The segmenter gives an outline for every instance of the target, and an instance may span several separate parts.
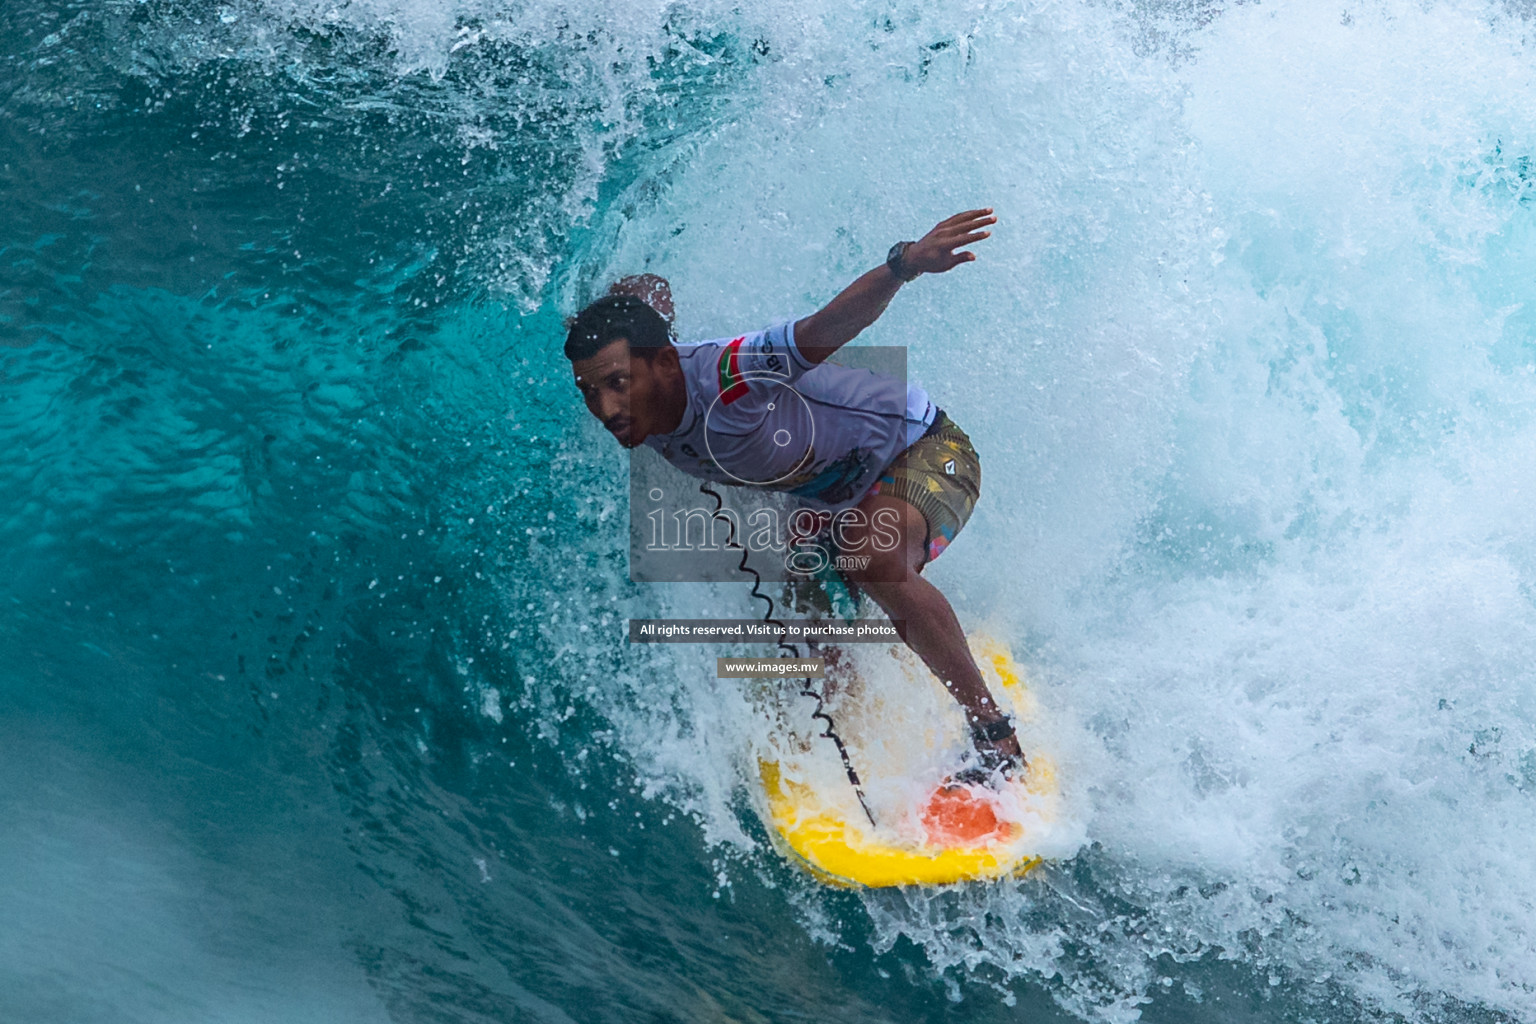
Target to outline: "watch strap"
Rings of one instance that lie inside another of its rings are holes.
[[[909,282],[920,276],[921,272],[911,272],[905,263],[905,255],[907,251],[914,243],[910,241],[901,241],[893,245],[889,251],[886,260],[887,267],[901,282]]]

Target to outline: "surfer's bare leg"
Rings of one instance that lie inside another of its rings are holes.
[[[844,529],[845,550],[872,555],[865,569],[846,573],[890,616],[904,642],[915,652],[962,706],[973,726],[984,726],[1002,719],[1005,715],[989,690],[971,654],[956,614],[940,590],[923,577],[925,524],[920,512],[907,502],[889,495],[874,494],[865,498],[858,507],[867,523],[883,508],[897,519],[900,541],[894,550],[880,550],[878,531],[860,526]],[[1022,760],[1022,753],[1015,735],[1009,735],[992,744],[999,753]]]

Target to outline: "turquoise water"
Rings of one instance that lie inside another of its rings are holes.
[[[131,1021],[1491,1021],[1536,1019],[1535,877],[1527,841],[1536,825],[1536,210],[1536,67],[1521,10],[1470,3],[1262,4],[658,2],[17,0],[0,8],[0,490],[0,1020],[24,1022]],[[987,203],[1002,219],[977,265],[907,288],[868,339],[894,345],[982,452],[987,490],[969,529],[933,571],[968,626],[1004,639],[1030,671],[1044,713],[1030,740],[1060,765],[1066,808],[1046,867],[1021,883],[941,893],[840,893],[817,887],[774,856],[752,809],[753,697],[711,673],[713,651],[623,644],[628,617],[751,614],[744,588],[627,583],[624,458],[578,404],[559,351],[561,318],[617,274],[653,269],[673,280],[684,337],[715,336],[807,310],[944,214]]]

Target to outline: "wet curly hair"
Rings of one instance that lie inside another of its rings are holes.
[[[568,331],[563,354],[572,362],[588,358],[617,340],[626,339],[632,353],[649,360],[659,351],[673,345],[665,318],[643,300],[631,295],[608,295],[591,303],[566,322]]]

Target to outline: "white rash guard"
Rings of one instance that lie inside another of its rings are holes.
[[[686,474],[708,480],[786,492],[835,511],[855,505],[873,485],[881,472],[933,422],[936,410],[923,389],[888,376],[828,363],[813,366],[795,347],[792,321],[742,336],[677,346],[687,387],[688,405],[678,429],[673,434],[648,437],[645,443]]]

